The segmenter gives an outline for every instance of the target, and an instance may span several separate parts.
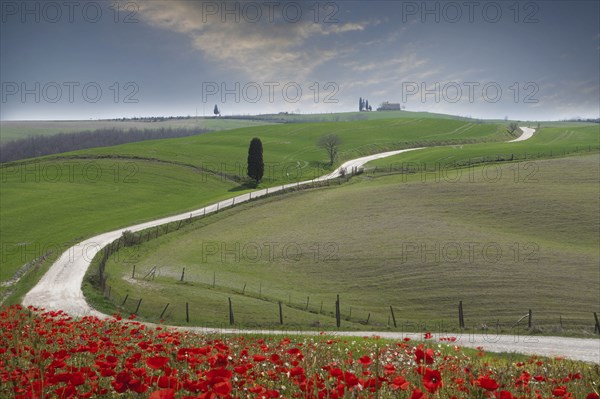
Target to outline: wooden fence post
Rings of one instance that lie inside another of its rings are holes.
[[[390,308],[393,324],[394,324],[394,328],[397,328],[397,325],[395,316],[394,311],[392,306],[390,304]]]
[[[283,320],[282,305],[281,301],[278,302],[279,306],[279,315],[280,325],[283,325]]]
[[[595,333],[596,331],[599,335],[600,333],[600,322],[598,316],[596,312],[594,312],[595,324]]]
[[[336,314],[336,326],[339,328],[341,324],[340,313],[340,306],[339,295],[338,293],[335,306]]]
[[[186,323],[189,323],[189,305],[187,301],[186,304]]]
[[[183,281],[184,280],[185,270],[185,266],[182,270],[182,272],[181,276],[180,281]]]
[[[137,314],[139,310],[140,306],[142,302],[142,298],[140,298],[140,301],[139,299],[135,312],[134,310],[134,314]]]
[[[368,316],[365,324],[367,324],[368,326],[370,318],[371,314],[372,313],[368,313]]]
[[[164,314],[169,306],[169,304],[168,302],[161,313],[160,317],[158,318],[162,320],[164,315]]]
[[[463,309],[463,305],[462,301],[459,301],[459,326],[461,329],[465,328],[464,317]]]
[[[306,308],[304,309],[308,310],[309,304],[309,296],[307,296]]]
[[[229,319],[230,325],[234,325],[234,318],[232,306],[232,302],[230,297],[228,298],[229,306]]]
[[[122,303],[121,306],[125,306],[124,305],[126,302],[128,298],[128,294],[126,294],[125,298]]]
[[[532,325],[532,311],[530,308],[528,311],[528,328],[531,329]]]

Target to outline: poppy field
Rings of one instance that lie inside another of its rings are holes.
[[[119,314],[104,320],[93,317],[74,319],[64,313],[15,305],[0,311],[0,398],[145,398],[156,399],[189,398],[212,399],[225,398],[389,398],[575,398],[598,399],[599,366],[562,359],[495,357],[480,350],[465,350],[453,344],[452,337],[441,343],[432,341],[430,334],[424,334],[422,342],[406,340],[395,342],[376,338],[350,339],[321,335],[287,337],[281,336],[204,335],[158,326],[150,327],[134,320],[123,320]]]

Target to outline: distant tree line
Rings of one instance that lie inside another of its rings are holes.
[[[112,146],[133,142],[160,139],[184,137],[201,134],[210,131],[206,129],[163,128],[157,129],[133,129],[126,130],[114,128],[106,128],[92,131],[87,131],[76,133],[62,133],[46,136],[40,135],[30,136],[26,138],[10,141],[0,145],[0,163],[78,150],[97,147]]]
[[[583,122],[596,123],[600,123],[600,118],[573,118],[569,119],[565,119],[560,121],[567,122]]]
[[[175,120],[188,120],[194,117],[187,115],[189,116],[157,116],[135,117],[128,118],[124,117],[120,118],[104,119],[99,119],[99,121],[119,121],[126,122],[130,121],[143,122],[159,122]]]

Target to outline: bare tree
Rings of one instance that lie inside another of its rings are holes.
[[[326,151],[329,157],[330,165],[333,165],[338,153],[338,148],[342,141],[340,137],[335,134],[330,134],[321,137],[318,141],[318,146]]]
[[[515,132],[518,128],[518,124],[515,122],[511,122],[508,127],[507,129],[508,131],[511,135],[515,133]]]

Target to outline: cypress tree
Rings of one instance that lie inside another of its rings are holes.
[[[264,173],[263,149],[261,140],[258,138],[253,138],[250,143],[248,154],[248,161],[247,172],[248,176],[254,180],[258,184],[262,178]]]

